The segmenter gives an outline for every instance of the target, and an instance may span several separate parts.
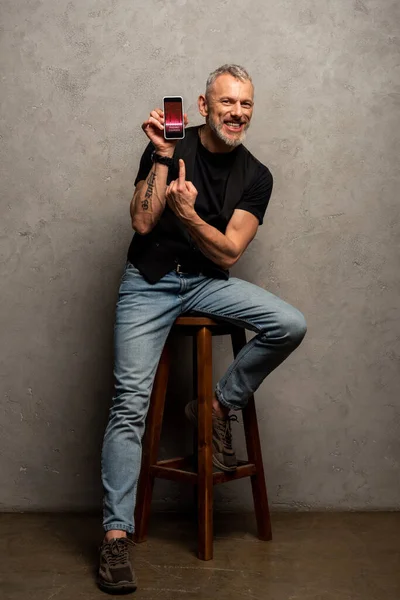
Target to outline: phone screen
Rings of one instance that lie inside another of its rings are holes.
[[[164,135],[165,139],[180,139],[184,137],[183,103],[181,97],[164,97]]]

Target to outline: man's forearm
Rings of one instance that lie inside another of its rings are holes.
[[[239,259],[241,252],[234,243],[222,233],[214,227],[208,224],[194,211],[187,217],[180,216],[182,221],[199,248],[205,256],[224,269],[229,269]]]
[[[228,269],[235,264],[256,234],[260,222],[256,216],[245,210],[235,209],[227,225],[225,233],[210,225],[200,218],[195,209],[198,192],[191,181],[186,181],[186,170],[184,160],[179,159],[179,172],[178,179],[170,183],[167,188],[165,194],[169,207],[183,224],[204,255],[222,268]]]
[[[159,163],[154,163],[152,168],[145,182],[137,188],[132,199],[130,207],[130,211],[133,229],[141,234],[145,234],[152,230],[164,210],[166,201],[165,194],[168,172],[168,167]]]

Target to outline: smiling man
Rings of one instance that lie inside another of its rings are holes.
[[[242,144],[253,114],[254,92],[252,81],[246,70],[237,65],[224,65],[209,75],[205,92],[198,100],[199,113],[206,121],[200,126],[187,128],[184,140],[165,140],[163,135],[164,115],[160,109],[154,109],[141,127],[150,141],[141,159],[130,209],[132,226],[135,231],[121,283],[116,312],[115,335],[115,391],[104,441],[102,459],[102,477],[104,489],[104,509],[103,524],[105,535],[101,548],[98,581],[101,590],[112,593],[130,592],[136,590],[136,581],[129,555],[130,536],[134,531],[133,515],[141,460],[141,444],[154,376],[164,344],[175,319],[181,314],[193,311],[218,319],[226,319],[256,334],[241,351],[217,384],[213,398],[213,464],[223,471],[235,471],[237,464],[231,433],[231,411],[241,410],[268,374],[281,364],[300,343],[306,332],[305,318],[298,310],[264,289],[229,275],[229,270],[238,260],[254,237],[263,220],[272,190],[272,177],[269,169],[256,159]],[[195,401],[185,406],[186,417],[197,427],[197,405]]]
[[[205,132],[212,132],[226,145],[234,148],[244,141],[245,133],[249,126],[253,111],[254,97],[254,90],[250,78],[243,80],[233,78],[230,73],[223,73],[212,82],[213,76],[207,86],[206,96],[199,96],[199,109],[201,114],[206,117],[206,123]],[[226,148],[222,146],[215,151],[226,152]]]

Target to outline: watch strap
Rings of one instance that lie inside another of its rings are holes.
[[[151,159],[153,163],[158,163],[171,167],[174,165],[174,159],[171,157],[162,156],[160,155],[154,150],[151,155]]]

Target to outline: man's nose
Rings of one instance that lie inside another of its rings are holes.
[[[242,114],[242,106],[240,102],[238,100],[236,103],[232,105],[231,110],[232,117],[233,116],[235,116],[240,117]]]

